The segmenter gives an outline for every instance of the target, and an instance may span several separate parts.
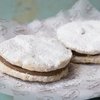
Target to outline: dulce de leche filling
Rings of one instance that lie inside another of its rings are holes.
[[[91,55],[89,54],[84,54],[73,51],[72,51],[74,56],[83,57],[92,56],[96,56],[100,55],[100,54]]]
[[[0,61],[7,66],[12,69],[20,72],[25,73],[32,75],[41,76],[53,76],[59,74],[67,68],[68,67],[66,67],[59,69],[47,72],[44,72],[32,71],[25,69],[22,68],[16,65],[14,65],[5,60],[4,58],[0,56]]]

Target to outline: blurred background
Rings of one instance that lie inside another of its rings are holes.
[[[78,0],[0,0],[0,18],[9,20],[14,19],[12,20],[17,20],[18,22],[25,23],[30,22],[35,19],[42,19],[52,16],[56,14],[61,10],[65,10],[71,8],[71,6]],[[88,0],[99,10],[100,10],[100,0]]]
[[[21,23],[27,23],[33,21],[35,19],[44,19],[48,17],[50,17],[55,15],[61,10],[66,10],[72,7],[74,3],[78,0],[0,0],[0,19],[15,20]],[[100,0],[89,0],[92,4],[93,5],[99,10],[100,10]],[[13,100],[13,97],[2,94],[0,94],[0,100]]]

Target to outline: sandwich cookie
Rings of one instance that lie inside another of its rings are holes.
[[[68,74],[68,69],[67,65],[69,62],[72,56],[72,54],[71,50],[67,49],[60,43],[55,39],[53,38],[39,37],[31,35],[18,35],[16,37],[3,42],[0,45],[0,71],[7,74],[20,79],[27,81],[33,81],[46,82],[50,82],[60,80],[60,79]]]
[[[74,50],[73,55],[74,55],[71,61],[73,62],[80,63],[100,63],[100,58],[99,60],[100,56],[100,21],[97,21],[92,20],[88,21],[79,21],[71,22],[57,29],[57,36],[58,38],[65,46],[66,47],[72,50],[73,52]]]

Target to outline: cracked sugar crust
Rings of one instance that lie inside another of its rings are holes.
[[[99,54],[100,52],[100,21],[92,20],[88,21],[77,21],[71,22],[57,29],[57,36],[60,41],[68,48],[79,53],[86,54],[94,55],[95,54]]]
[[[72,56],[72,54],[71,50],[67,49],[57,40],[53,38],[39,37],[38,37],[31,35],[18,35],[16,37],[3,42],[0,45],[0,54],[3,58],[9,62],[14,65],[16,65],[25,69],[31,70],[34,71],[45,72],[54,70],[62,68],[66,66],[69,62]]]

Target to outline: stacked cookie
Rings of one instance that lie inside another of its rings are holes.
[[[31,35],[18,35],[16,37],[3,42],[3,43],[0,44],[0,71],[14,77],[27,81],[33,81],[46,82],[50,82],[58,80],[64,77],[68,74],[68,68],[67,64],[68,64],[72,56],[72,54],[71,50],[65,48],[60,42],[53,38],[39,37],[38,37]]]
[[[82,63],[86,64],[87,63],[92,63],[99,64],[100,62],[100,22],[98,21],[76,21],[67,24],[57,29],[57,39],[48,37],[42,37],[31,35],[19,35],[13,38],[3,42],[0,45],[0,71],[14,77],[18,78],[22,80],[29,81],[47,82],[51,82],[59,80],[64,77],[68,74],[68,65],[70,62],[75,63]]]
[[[73,53],[73,56],[71,62],[76,63],[91,63],[100,64],[100,21],[96,21],[90,20],[92,21],[78,21],[69,23],[61,27],[57,30],[57,36],[60,41],[66,46],[64,47],[71,49]]]

